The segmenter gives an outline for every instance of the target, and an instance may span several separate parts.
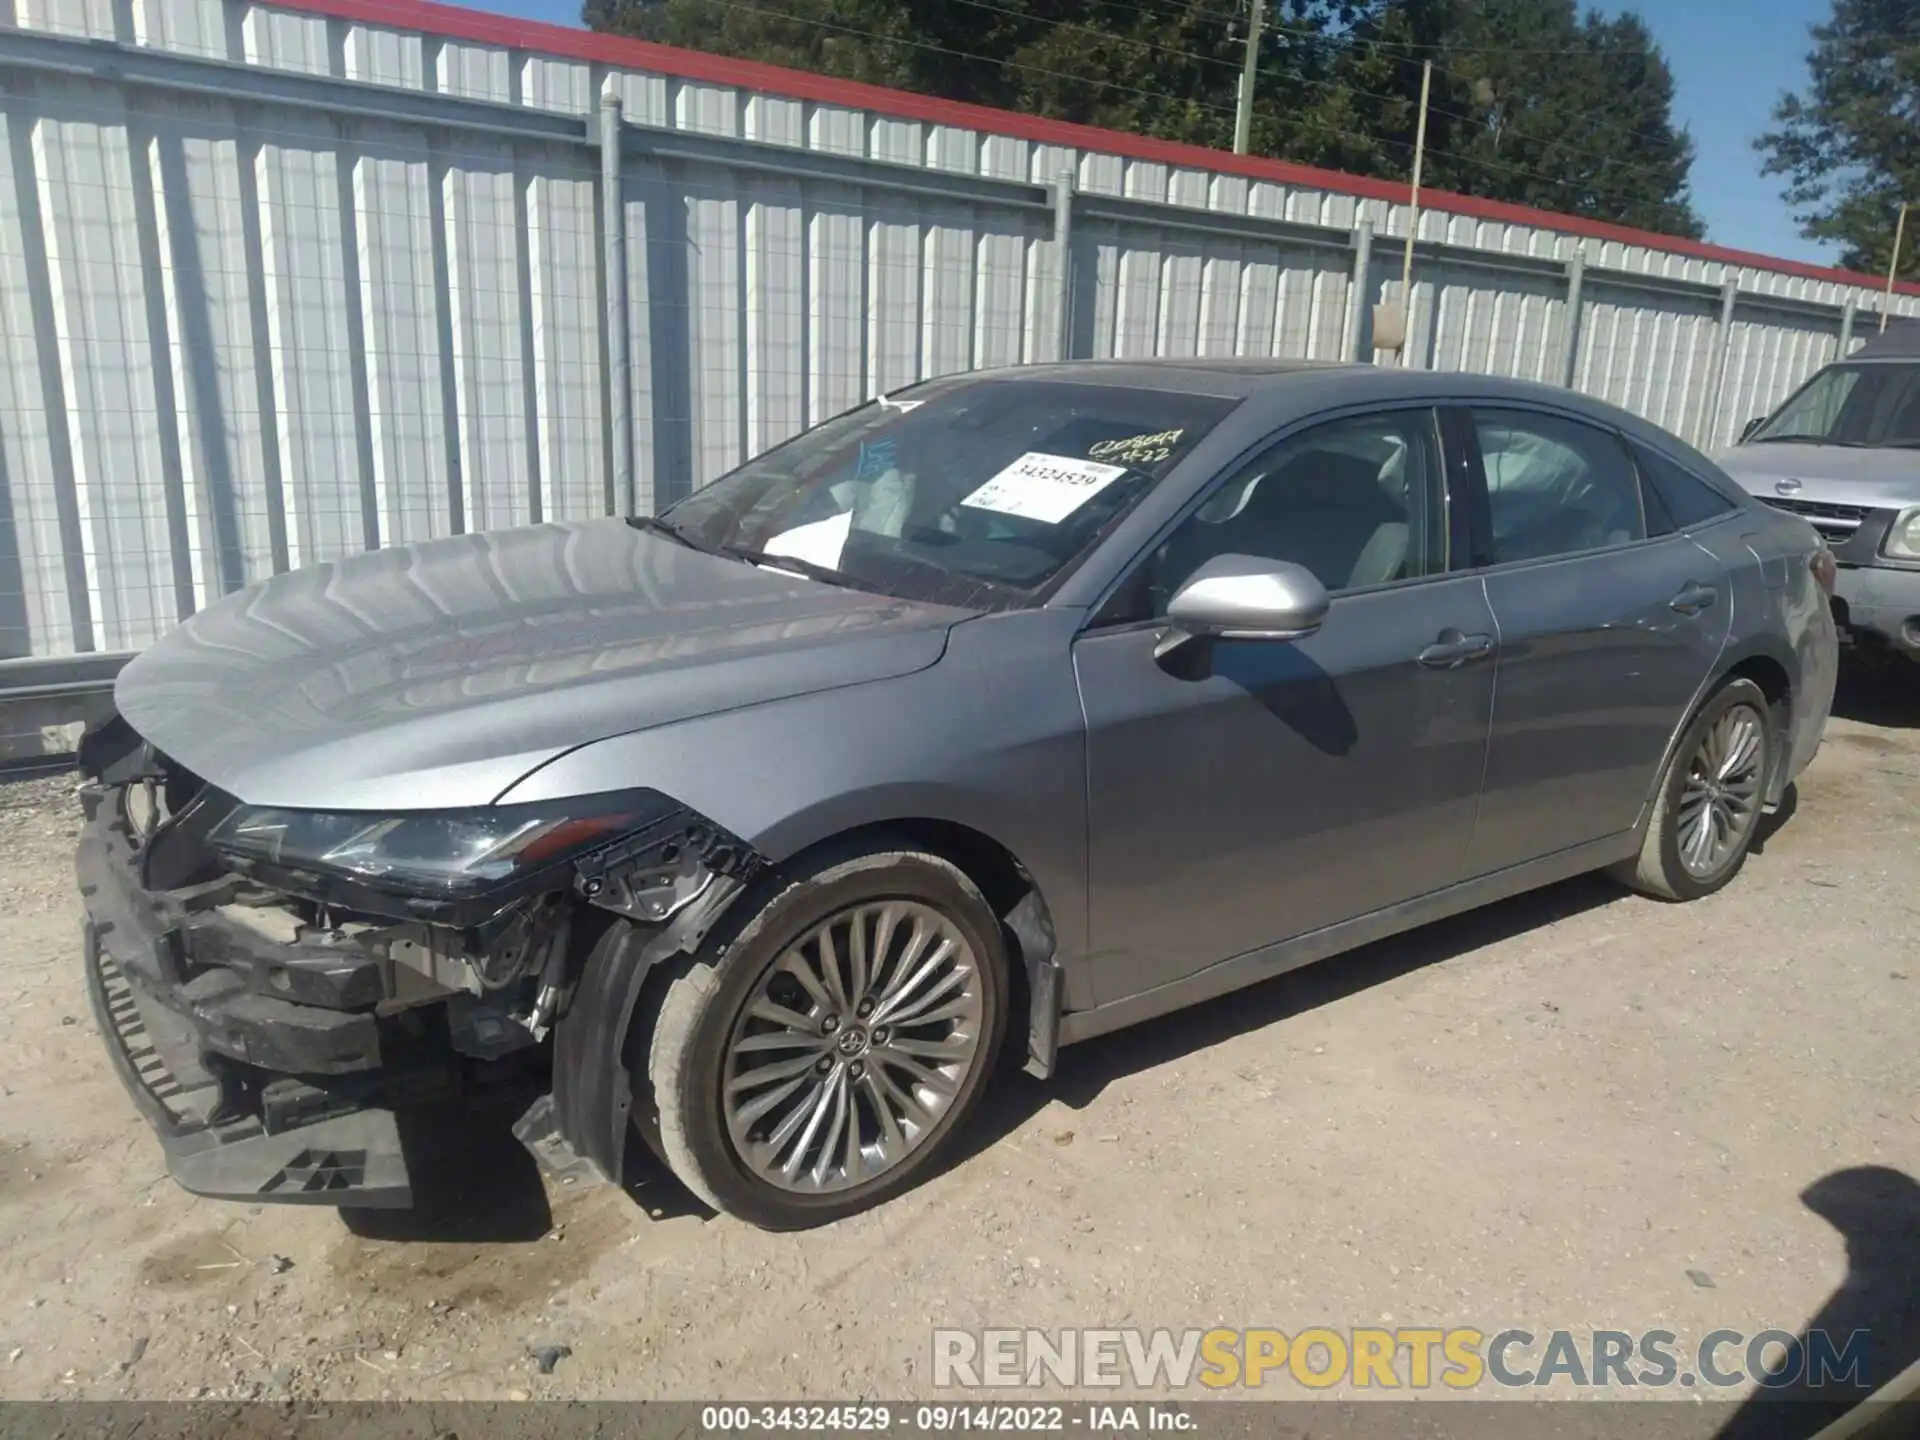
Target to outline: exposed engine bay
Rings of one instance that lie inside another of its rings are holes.
[[[332,815],[251,809],[168,761],[118,719],[88,734],[81,751],[87,824],[78,861],[88,911],[89,985],[123,1077],[161,1133],[175,1178],[199,1193],[337,1204],[398,1205],[411,1201],[396,1115],[458,1098],[478,1079],[496,1086],[509,1071],[533,1093],[553,1086],[553,1031],[569,1011],[595,948],[634,953],[632,942],[665,934],[690,906],[737,890],[761,865],[750,849],[662,795],[636,791],[555,815],[508,810],[400,815]]]

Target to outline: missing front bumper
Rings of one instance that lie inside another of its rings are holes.
[[[392,1111],[362,1107],[269,1131],[266,1115],[223,1115],[218,1080],[203,1066],[183,1065],[177,1073],[177,1043],[168,1043],[147,1021],[165,1008],[142,994],[101,943],[96,926],[90,920],[84,933],[88,996],[115,1069],[159,1137],[170,1176],[189,1192],[213,1198],[380,1208],[410,1206],[413,1196],[398,1124]]]
[[[380,958],[322,946],[279,944],[223,917],[219,895],[205,888],[159,895],[141,888],[133,838],[112,789],[82,793],[88,814],[75,864],[87,914],[82,942],[89,997],[113,1066],[158,1137],[172,1178],[194,1194],[236,1200],[381,1208],[413,1203],[401,1115],[457,1095],[462,1074],[440,1024],[377,1014],[386,983]]]

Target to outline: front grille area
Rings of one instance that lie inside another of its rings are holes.
[[[1849,538],[1859,527],[1870,512],[1870,507],[1865,507],[1823,502],[1760,496],[1769,507],[1807,519],[1823,537],[1839,540]]]

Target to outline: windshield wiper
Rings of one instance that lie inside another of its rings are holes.
[[[664,536],[687,548],[710,554],[721,553],[714,548],[697,540],[666,520],[653,516],[628,516],[625,521],[632,527]]]
[[[712,544],[697,539],[666,520],[652,516],[629,516],[626,521],[631,526],[664,536],[689,549],[765,568],[777,568],[831,585],[875,593],[888,593],[879,586],[864,582],[831,567],[788,555],[770,554],[732,543]]]
[[[1779,435],[1775,436],[1756,436],[1740,443],[1749,444],[1784,443],[1798,443],[1816,446],[1829,446],[1839,448],[1870,448],[1866,442],[1811,435]]]
[[[779,569],[838,587],[878,593],[886,593],[877,586],[859,580],[839,570],[811,561],[783,554],[771,554],[734,544],[724,544],[713,547],[713,553],[760,567]]]

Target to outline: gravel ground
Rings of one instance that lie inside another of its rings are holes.
[[[65,778],[0,787],[0,1398],[843,1398],[928,1394],[932,1327],[1474,1325],[1484,1329],[1801,1329],[1814,1317],[1871,1324],[1909,1359],[1919,1352],[1920,1226],[1920,943],[1920,684],[1850,674],[1826,746],[1740,881],[1709,901],[1676,908],[1625,895],[1597,879],[1572,882],[1334,960],[1217,1003],[1067,1051],[1053,1082],[1012,1081],[992,1097],[966,1160],[896,1204],[816,1232],[778,1237],[704,1215],[667,1179],[622,1190],[544,1185],[492,1128],[434,1177],[453,1199],[379,1220],[196,1200],[165,1179],[159,1149],[109,1069],[83,995],[70,858],[79,820]],[[543,1375],[529,1353],[546,1345],[571,1351]]]

